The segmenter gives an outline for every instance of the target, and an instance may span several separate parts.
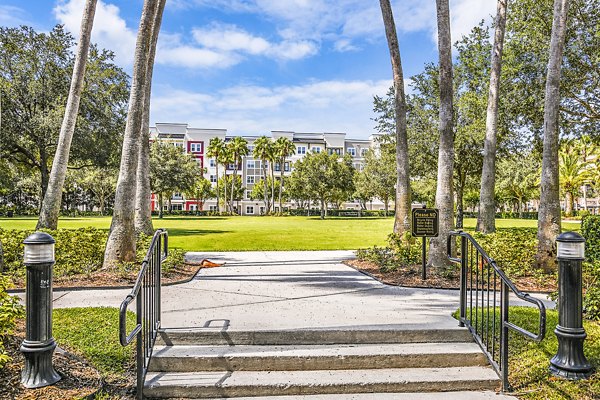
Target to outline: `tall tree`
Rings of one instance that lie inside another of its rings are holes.
[[[278,160],[280,167],[279,194],[278,192],[279,204],[279,214],[282,214],[283,210],[282,205],[282,197],[284,182],[284,176],[286,159],[291,156],[295,154],[295,146],[291,140],[287,138],[282,136],[277,139],[274,144],[275,154]]]
[[[438,41],[439,57],[439,88],[440,94],[438,166],[436,196],[436,206],[439,210],[439,237],[431,239],[430,254],[430,263],[435,266],[447,266],[446,244],[449,233],[453,229],[454,220],[453,191],[454,147],[453,112],[453,87],[452,50],[449,8],[449,0],[436,0],[437,8]]]
[[[146,60],[150,53],[152,28],[157,17],[156,8],[159,2],[158,0],[145,0],[143,7],[137,38],[134,59],[133,73],[127,120],[122,148],[120,169],[115,197],[115,205],[104,257],[104,265],[108,266],[119,261],[134,261],[136,253],[136,240],[134,220],[135,210],[136,177],[144,107],[145,88],[147,83],[147,74],[148,70]]]
[[[554,242],[561,229],[561,211],[559,197],[558,149],[559,129],[560,84],[561,68],[565,38],[567,27],[567,18],[570,0],[554,0],[554,7],[551,40],[546,82],[544,112],[544,133],[542,163],[540,204],[538,216],[538,245],[536,259],[539,267],[546,271],[552,271],[555,267],[555,247]]]
[[[222,158],[226,150],[226,146],[224,141],[217,137],[213,137],[209,142],[207,150],[207,156],[215,160],[216,174],[216,190],[217,210],[219,214],[221,211],[219,193],[220,195],[219,184],[219,165]]]
[[[87,0],[83,11],[78,44],[67,103],[54,158],[47,188],[42,204],[37,224],[36,229],[57,229],[58,219],[61,204],[62,194],[68,163],[71,144],[77,118],[84,79],[96,6],[96,0]]]
[[[405,231],[410,231],[410,219],[411,208],[409,163],[407,135],[406,103],[404,91],[404,84],[402,67],[398,40],[391,6],[389,0],[380,0],[380,5],[382,13],[391,60],[393,76],[394,98],[395,109],[396,151],[396,187],[394,233],[402,234]]]
[[[231,156],[231,161],[234,168],[233,177],[231,181],[231,201],[230,206],[231,212],[234,212],[234,186],[236,181],[237,171],[242,168],[243,157],[247,156],[249,152],[248,144],[247,140],[239,136],[235,136],[228,144],[228,149]]]
[[[490,77],[486,118],[486,135],[484,145],[482,173],[480,191],[480,202],[479,213],[477,223],[477,230],[485,233],[491,233],[495,232],[495,213],[496,209],[495,198],[495,188],[497,137],[498,113],[500,80],[502,63],[502,57],[506,24],[506,16],[508,0],[498,0],[497,5],[497,12],[495,24],[494,44],[492,52]]]
[[[263,195],[264,199],[265,209],[265,213],[269,214],[271,209],[271,205],[268,187],[269,187],[269,183],[267,177],[267,173],[268,163],[273,157],[273,143],[269,137],[262,136],[254,141],[253,158],[261,160],[261,169],[263,176],[262,181],[264,185]]]
[[[151,93],[153,70],[154,63],[158,38],[162,21],[162,17],[166,0],[159,0],[159,4],[156,8],[153,20],[149,54],[146,60],[146,84],[143,103],[144,110],[143,110],[140,145],[136,175],[136,192],[135,215],[134,221],[136,233],[142,233],[148,235],[152,235],[154,230],[152,225],[151,204],[151,194],[149,170],[150,145],[149,136],[149,122]]]
[[[573,213],[574,205],[574,201],[580,192],[580,190],[585,184],[589,177],[588,163],[580,151],[572,141],[565,141],[559,150],[559,180],[561,188],[565,196],[565,215],[570,217]]]

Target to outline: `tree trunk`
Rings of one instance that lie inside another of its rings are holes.
[[[494,43],[492,50],[491,65],[491,70],[486,117],[486,134],[484,146],[482,173],[480,191],[480,211],[478,217],[476,230],[485,233],[491,233],[495,232],[495,212],[496,208],[495,201],[495,185],[497,137],[497,130],[499,95],[500,81],[503,49],[506,21],[506,13],[508,0],[498,0]]]
[[[160,192],[158,196],[159,208],[159,218],[162,219],[163,217],[163,209],[164,203],[163,194],[161,193]]]
[[[568,192],[567,191],[565,198],[565,214],[567,217],[571,217],[573,214],[573,197],[572,193]]]
[[[410,215],[411,210],[410,187],[410,180],[408,156],[407,131],[406,108],[403,73],[397,35],[390,0],[380,0],[380,5],[384,22],[391,62],[393,75],[396,131],[396,165],[397,177],[395,201],[395,208],[394,233],[401,234],[406,231],[410,231]]]
[[[583,202],[584,210],[587,211],[588,211],[587,200],[587,186],[585,183],[583,186],[583,191],[582,189],[583,195]]]
[[[227,180],[226,182],[227,174],[227,166],[228,165],[224,164],[224,199],[225,213],[227,213],[229,208],[228,202],[227,189]]]
[[[462,184],[458,185],[457,189],[456,200],[457,198],[456,217],[456,228],[458,229],[462,229],[463,227],[464,211],[464,185]]]
[[[561,214],[559,198],[559,176],[558,169],[559,163],[558,150],[559,128],[559,115],[560,95],[559,90],[561,67],[567,24],[567,17],[570,0],[554,0],[554,13],[546,82],[544,113],[544,132],[541,183],[540,203],[538,217],[538,244],[536,260],[539,267],[548,272],[554,270],[556,266],[555,259],[555,247],[554,242],[561,229]]]
[[[282,195],[283,187],[284,169],[285,159],[284,157],[281,161],[280,166],[280,173],[279,192],[279,215],[282,215]]]
[[[147,71],[145,59],[149,56],[153,21],[156,17],[155,11],[158,6],[158,0],[145,0],[139,27],[134,58],[134,65],[127,120],[123,142],[120,168],[115,197],[115,207],[105,251],[104,262],[105,267],[109,266],[114,263],[124,261],[131,262],[135,261],[136,251],[136,243],[134,219],[135,211],[136,176],[138,159],[140,136],[144,111],[144,97]]]
[[[217,209],[217,213],[220,214],[221,212],[220,206],[219,189],[219,171],[218,166],[219,164],[215,156],[216,174],[216,193]]]
[[[439,236],[430,240],[430,263],[437,267],[448,266],[446,250],[448,236],[453,227],[453,178],[454,156],[453,107],[453,89],[450,21],[448,0],[436,0],[437,6],[438,39],[440,74],[439,82],[440,92],[440,104],[439,117],[440,121],[439,132],[440,136],[438,160],[438,166],[436,196],[435,202],[439,212]]]
[[[156,10],[152,30],[149,54],[146,60],[146,66],[147,82],[144,95],[144,108],[142,120],[141,136],[136,181],[137,179],[135,211],[135,230],[137,234],[153,235],[154,230],[153,228],[151,210],[151,191],[149,171],[150,144],[149,139],[149,118],[153,69],[157,42],[162,20],[162,16],[165,6],[166,0],[159,0],[159,4]]]
[[[267,171],[266,162],[261,160],[263,169],[264,188],[264,192],[263,194],[265,206],[265,214],[269,214],[270,210],[270,201],[268,198],[268,190]]]
[[[271,184],[271,208],[273,211],[274,213],[275,201],[275,196],[274,189],[275,191],[274,172],[274,162],[272,162],[270,166],[271,178],[272,179]]]
[[[57,229],[58,218],[60,210],[63,188],[68,166],[70,148],[76,124],[81,94],[83,87],[87,59],[96,6],[96,0],[87,0],[83,12],[78,45],[69,93],[59,136],[58,142],[46,192],[44,196],[36,229]]]
[[[322,200],[320,200],[321,209],[320,210],[320,219],[325,219],[325,202]]]

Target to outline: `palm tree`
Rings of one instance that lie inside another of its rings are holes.
[[[437,181],[435,204],[439,211],[439,236],[431,239],[430,254],[430,263],[435,266],[442,266],[447,265],[447,238],[453,227],[453,186],[454,152],[453,107],[453,78],[451,49],[452,45],[450,27],[449,0],[436,0],[437,6],[438,39],[439,59],[439,84],[440,96],[439,125],[440,140],[439,145]]]
[[[216,173],[216,189],[217,209],[219,214],[221,211],[220,207],[219,190],[219,164],[222,157],[226,150],[226,145],[224,141],[217,137],[213,137],[209,142],[207,150],[207,156],[215,159]]]
[[[491,233],[495,232],[495,213],[496,209],[495,200],[495,188],[497,133],[498,110],[500,79],[504,38],[506,22],[506,13],[508,0],[498,0],[497,5],[497,14],[496,18],[494,43],[491,62],[491,70],[486,118],[486,136],[484,145],[483,164],[480,191],[480,205],[477,223],[477,230],[486,233]]]
[[[147,77],[147,82],[144,95],[144,112],[142,122],[140,147],[136,180],[137,179],[134,228],[137,234],[142,233],[146,235],[152,235],[154,231],[152,222],[151,205],[150,167],[149,166],[150,153],[149,122],[151,87],[156,46],[166,0],[159,0],[152,29],[150,48],[149,56],[146,61]]]
[[[567,26],[567,18],[570,0],[555,0],[550,49],[550,55],[548,63],[545,93],[544,118],[544,135],[542,161],[541,184],[540,205],[538,215],[538,245],[536,259],[538,266],[547,272],[555,269],[555,239],[561,229],[561,214],[559,198],[558,148],[559,128],[560,84],[561,66]]]
[[[69,158],[70,148],[75,128],[78,113],[81,94],[83,88],[85,72],[97,0],[87,0],[84,9],[81,23],[78,47],[74,65],[71,83],[64,116],[47,188],[41,207],[36,229],[57,229],[58,217],[60,210],[63,187],[66,175]]]
[[[279,213],[282,214],[282,199],[283,185],[285,164],[286,158],[291,156],[295,154],[295,146],[291,140],[287,138],[282,136],[277,139],[274,144],[274,150],[275,155],[279,161],[280,166],[279,199]]]
[[[401,234],[406,231],[410,231],[410,223],[411,219],[409,215],[411,211],[410,188],[410,178],[408,157],[406,103],[405,99],[403,74],[400,54],[396,30],[391,7],[390,0],[380,0],[380,5],[384,22],[392,66],[394,89],[394,97],[396,125],[396,170],[397,174],[396,183],[396,187],[394,233]]]
[[[559,153],[559,181],[565,195],[565,214],[571,217],[573,210],[573,206],[574,200],[579,193],[580,188],[584,185],[588,177],[588,170],[587,172],[588,163],[582,159],[582,155],[572,146],[572,142],[570,141],[564,143]]]
[[[264,191],[263,195],[266,213],[267,215],[270,211],[270,202],[268,193],[267,170],[267,161],[272,158],[273,148],[273,143],[269,137],[262,136],[254,141],[253,157],[261,160],[261,168],[263,175]]]
[[[234,206],[235,178],[236,178],[238,169],[241,165],[243,161],[243,157],[247,156],[249,153],[248,144],[247,140],[239,136],[237,136],[228,143],[228,148],[230,155],[231,162],[232,162],[234,167],[234,171],[231,186],[231,211],[234,212]]]
[[[588,163],[592,160],[590,157],[594,155],[598,156],[598,147],[596,146],[588,135],[583,135],[576,143],[577,148],[581,155],[581,158],[584,163]],[[584,210],[587,211],[588,210],[587,203],[587,191],[588,185],[591,181],[591,176],[592,175],[588,174],[588,179],[583,185],[583,194]]]
[[[145,88],[148,70],[146,61],[150,53],[150,49],[152,29],[158,16],[156,10],[159,1],[145,0],[137,36],[132,80],[125,133],[123,140],[120,169],[115,197],[113,216],[105,251],[104,266],[108,267],[118,261],[135,262],[136,250],[136,239],[134,222],[135,210],[136,176],[144,106]]]

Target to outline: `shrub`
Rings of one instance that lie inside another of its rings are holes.
[[[581,226],[581,230],[582,234],[586,240],[586,256],[591,262],[596,262],[600,261],[600,216],[594,215],[586,215],[582,220]]]
[[[24,310],[23,306],[19,304],[19,300],[17,296],[9,296],[6,290],[10,285],[10,278],[4,275],[0,275],[0,370],[6,362],[10,361],[10,357],[4,352],[3,342],[6,336],[12,334],[17,318],[22,318],[24,315]]]
[[[372,262],[379,266],[380,270],[384,272],[392,271],[400,267],[416,264],[420,262],[420,246],[409,231],[402,235],[392,234],[388,235],[388,246],[384,247],[375,246],[369,249],[359,249],[356,254],[358,259]]]
[[[67,276],[77,274],[88,274],[97,270],[102,267],[104,251],[107,235],[106,231],[90,227],[72,230],[66,229],[61,229],[53,231],[46,231],[56,239],[55,252],[56,263],[54,267],[54,275],[59,276]],[[23,277],[25,273],[25,268],[23,264],[23,240],[33,232],[24,230],[0,230],[0,240],[3,244],[5,264],[5,272],[16,277]]]
[[[534,267],[537,242],[536,234],[537,230],[534,228],[509,228],[507,229],[500,229],[494,233],[490,234],[484,234],[477,232],[473,233],[473,236],[490,257],[497,261],[498,266],[504,270],[509,276],[514,277],[526,276],[539,273]]]
[[[600,226],[600,216],[594,215],[587,215],[583,218],[581,228],[582,234],[586,240],[586,261],[583,265],[583,283],[586,290],[583,300],[583,304],[586,318],[593,320],[600,320]]]

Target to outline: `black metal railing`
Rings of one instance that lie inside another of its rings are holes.
[[[143,385],[156,337],[161,325],[161,263],[166,259],[168,252],[168,232],[163,229],[158,229],[153,236],[150,246],[143,261],[134,286],[131,292],[121,304],[119,318],[120,327],[119,336],[121,345],[126,346],[136,340],[137,399],[143,399]],[[128,335],[127,331],[126,316],[128,307],[135,299],[136,305],[136,325]]]
[[[515,285],[481,247],[470,234],[460,231],[450,232],[447,244],[448,256],[449,260],[461,265],[460,288],[460,325],[468,328],[502,381],[502,391],[510,391],[509,381],[508,383],[509,329],[537,342],[541,341],[544,337],[546,329],[546,310],[542,301],[520,291]],[[533,333],[509,321],[509,297],[510,291],[519,299],[535,305],[539,310],[539,320],[538,333]],[[453,250],[453,244],[458,237],[460,241],[460,247]]]

